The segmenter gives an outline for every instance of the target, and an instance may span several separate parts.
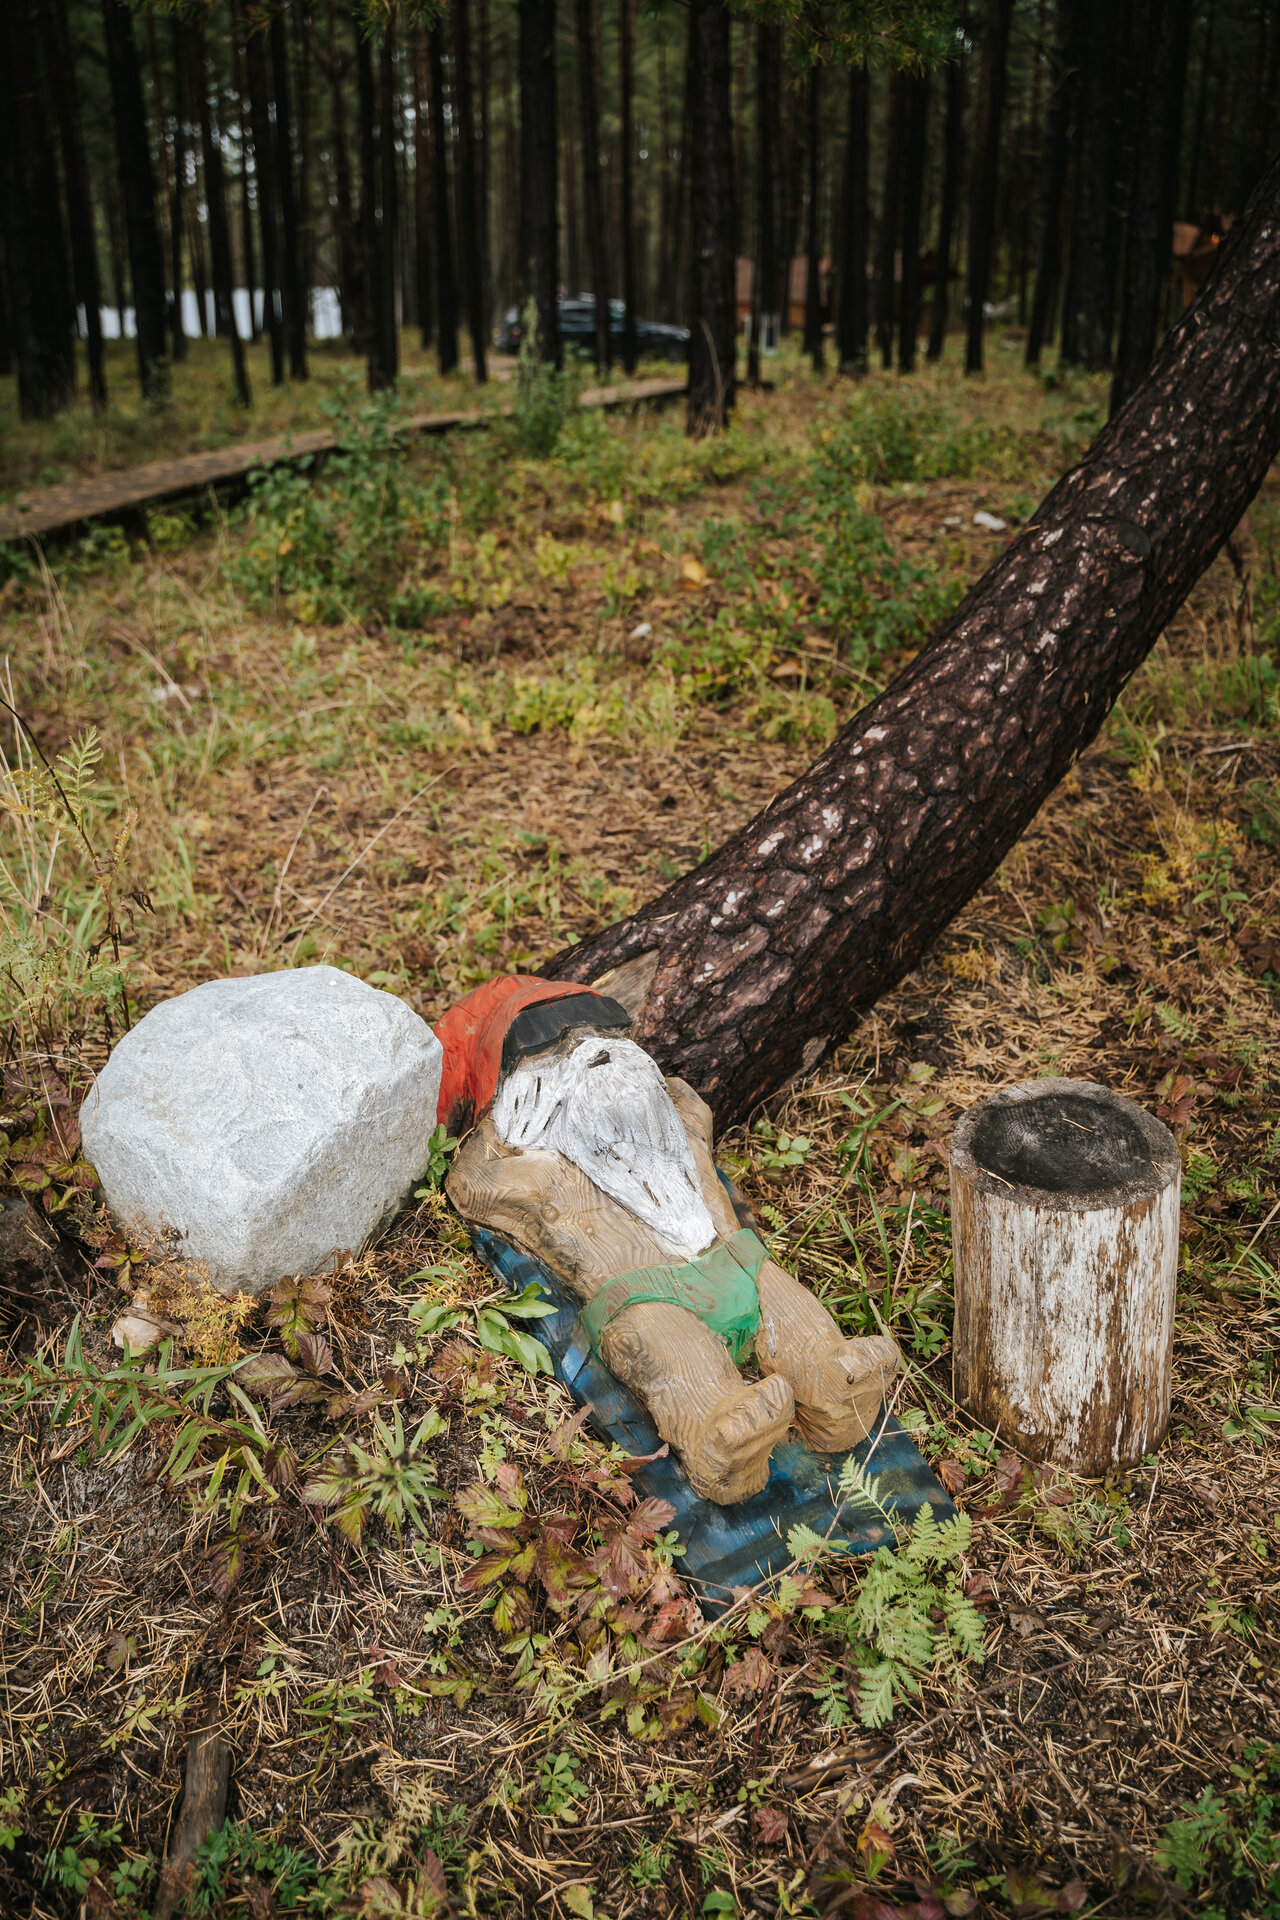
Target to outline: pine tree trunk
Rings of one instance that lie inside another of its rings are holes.
[[[30,0],[12,0],[0,13],[0,220],[3,224],[4,263],[17,374],[19,409],[22,419],[49,419],[74,398],[74,302],[66,271],[66,239],[57,187],[57,163],[51,135],[52,114],[41,68],[40,24]]]
[[[868,131],[869,85],[865,64],[850,69],[842,194],[843,237],[840,252],[836,337],[841,371],[859,376],[867,371],[868,303],[867,271],[869,235],[868,200],[869,166],[869,142]]]
[[[325,70],[330,92],[330,123],[335,203],[334,212],[340,280],[339,292],[343,331],[351,338],[355,351],[362,354],[367,346],[360,245],[353,208],[350,153],[348,147],[344,77],[351,60],[339,58],[337,50],[336,0],[328,0]]]
[[[457,328],[458,305],[451,220],[447,135],[445,114],[443,30],[438,21],[430,30],[428,41],[430,85],[430,118],[432,141],[432,169],[434,196],[438,363],[441,375],[452,373],[458,365]]]
[[[377,229],[377,271],[379,283],[380,344],[378,378],[374,380],[374,364],[370,362],[370,389],[394,386],[399,374],[399,335],[397,305],[397,274],[399,221],[396,146],[393,23],[395,16],[390,14],[383,28],[379,62],[378,144],[380,202]]]
[[[777,210],[776,175],[780,128],[781,34],[776,25],[762,22],[756,29],[756,199],[757,227],[752,307],[752,328],[748,360],[748,382],[754,387],[761,385],[761,334],[766,318],[774,316],[771,304],[777,280]]]
[[[689,0],[690,61],[690,330],[687,432],[697,438],[723,429],[735,398],[736,354],[733,157],[730,94],[730,16],[722,0]]]
[[[637,362],[636,248],[634,193],[634,74],[635,0],[619,0],[620,20],[621,195],[620,226],[622,289],[624,308],[622,358],[624,373],[634,374]]]
[[[307,300],[303,269],[297,193],[295,185],[288,54],[283,15],[278,9],[270,16],[269,37],[275,110],[275,156],[282,224],[282,260],[283,322],[291,379],[303,380],[308,377],[306,350]]]
[[[424,351],[430,348],[434,334],[434,310],[431,265],[431,225],[430,166],[424,29],[415,24],[411,37],[412,74],[414,113],[413,174],[415,248],[414,269],[421,345]]]
[[[968,323],[965,373],[978,374],[983,368],[984,311],[989,292],[994,253],[994,230],[999,167],[1000,131],[1007,72],[1007,52],[1013,0],[989,0],[980,71],[970,211],[967,285]]]
[[[479,158],[478,165],[478,244],[481,282],[484,300],[484,321],[487,330],[493,319],[494,293],[491,269],[490,194],[492,51],[489,0],[479,0],[478,15]]]
[[[170,254],[173,297],[170,315],[173,359],[175,363],[186,360],[187,340],[183,310],[185,279],[183,256],[185,201],[184,187],[187,159],[185,61],[182,23],[176,14],[170,20],[171,36],[170,41],[174,78],[173,176],[170,213]]]
[[[538,359],[559,367],[562,361],[558,308],[559,271],[557,191],[556,0],[518,0],[520,91],[520,265],[521,306],[533,299],[537,313],[536,350]]]
[[[598,21],[595,0],[578,0],[578,115],[582,128],[582,211],[587,240],[587,256],[591,269],[591,294],[596,310],[596,373],[606,374],[613,356],[609,309],[609,258],[605,240],[604,199],[600,183],[600,63]]]
[[[658,267],[656,300],[659,320],[670,323],[676,312],[674,284],[674,255],[675,233],[678,222],[672,171],[671,117],[666,42],[660,35],[658,45],[658,89],[660,138],[659,175],[659,219],[657,239]]]
[[[304,348],[313,290],[315,286],[315,243],[312,203],[313,162],[311,46],[306,7],[295,7],[289,10],[294,26],[293,70],[296,77],[296,182],[299,262],[303,303]]]
[[[381,267],[379,233],[379,160],[377,83],[374,76],[372,48],[367,34],[359,33],[357,44],[357,83],[361,165],[360,227],[362,244],[362,273],[367,299],[367,327],[366,350],[368,384],[371,391],[378,391],[391,383],[384,361],[386,347],[385,282]]]
[[[892,366],[895,299],[895,273],[901,209],[901,158],[904,112],[904,76],[895,72],[888,76],[886,112],[885,155],[880,226],[877,253],[876,290],[876,337],[883,367],[887,370]]]
[[[993,872],[1060,779],[1097,734],[1111,705],[1255,496],[1280,445],[1280,161],[1272,165],[1224,243],[1215,272],[1192,311],[1165,341],[1144,383],[938,633],[876,701],[854,718],[812,768],[710,858],[633,916],[555,957],[549,975],[594,982],[616,967],[656,954],[656,967],[637,1021],[636,1038],[708,1098],[722,1124],[734,1119],[841,1043],[857,1017],[915,966],[937,934]]]
[[[472,347],[476,381],[486,382],[486,306],[483,277],[477,150],[471,60],[471,36],[468,0],[453,0],[454,85],[459,134],[459,162],[457,178],[459,248],[462,286]]]
[[[1151,4],[1144,63],[1145,82],[1126,250],[1124,285],[1111,409],[1116,412],[1140,383],[1155,349],[1168,273],[1179,134],[1191,22],[1191,0],[1173,0],[1170,6]]]
[[[1104,371],[1111,366],[1112,298],[1107,237],[1110,219],[1113,151],[1112,107],[1112,17],[1110,0],[1079,0],[1083,51],[1077,116],[1076,169],[1069,289],[1073,306],[1071,340],[1080,364],[1089,371]]]
[[[278,201],[276,191],[276,172],[269,119],[265,30],[252,24],[246,44],[246,54],[263,272],[264,302],[264,327],[268,337],[273,386],[281,387],[285,379],[285,349],[281,287]]]
[[[963,163],[964,69],[962,57],[958,51],[948,67],[935,276],[927,359],[935,363],[942,357],[950,310],[951,274]],[[967,37],[968,10],[966,6],[962,19],[961,33]]]
[[[118,167],[123,199],[135,315],[137,352],[142,393],[149,401],[162,402],[169,392],[169,367],[166,347],[167,313],[164,262],[156,216],[155,193],[140,69],[130,10],[124,0],[102,0],[102,5]]]
[[[920,312],[920,255],[929,95],[928,76],[911,75],[905,81],[902,229],[902,263],[898,363],[900,373],[907,374],[915,371]]]
[[[252,404],[244,348],[234,310],[231,260],[222,158],[220,121],[215,125],[209,92],[213,83],[206,54],[202,27],[197,24],[188,29],[191,36],[192,64],[198,77],[203,163],[210,235],[214,295],[219,331],[230,339],[236,402],[246,409]]]
[[[48,11],[48,73],[58,126],[66,194],[75,301],[84,309],[90,397],[96,411],[106,407],[107,392],[100,306],[101,297],[90,188],[84,148],[80,99],[67,16],[67,0],[54,0]]]
[[[1051,97],[1047,124],[1038,227],[1038,255],[1026,350],[1027,366],[1038,366],[1043,348],[1053,331],[1053,316],[1061,284],[1064,202],[1070,146],[1070,131],[1078,84],[1077,39],[1077,17],[1073,8],[1065,7],[1060,12]]]
[[[244,35],[239,0],[231,0],[231,25],[232,90],[236,104],[237,134],[239,150],[240,216],[241,244],[248,304],[248,342],[257,343],[262,331],[257,318],[255,295],[257,282],[249,159],[253,146],[252,130],[246,110],[247,88],[244,72]]]
[[[821,66],[815,59],[807,77],[806,99],[807,200],[808,204],[805,317],[803,347],[811,359],[813,371],[821,375],[825,367],[821,306],[820,144],[821,134]]]

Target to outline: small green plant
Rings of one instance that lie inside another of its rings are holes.
[[[415,1191],[415,1198],[421,1199],[438,1191],[443,1185],[452,1156],[461,1142],[459,1138],[450,1135],[447,1128],[440,1123],[433,1131],[428,1142],[429,1158],[423,1187]]]
[[[586,1798],[589,1792],[587,1785],[577,1777],[583,1763],[575,1756],[565,1751],[545,1756],[539,1775],[537,1809],[546,1817],[576,1824],[578,1816],[573,1802]]]
[[[412,1435],[407,1433],[397,1404],[389,1427],[377,1413],[373,1417],[374,1442],[365,1447],[349,1437],[331,1453],[301,1489],[303,1499],[333,1510],[333,1523],[353,1547],[359,1547],[370,1518],[387,1519],[399,1538],[408,1523],[421,1533],[427,1533],[426,1511],[441,1493],[433,1460],[425,1452],[426,1443],[446,1429],[438,1410],[430,1408]]]
[[[408,402],[394,391],[365,397],[353,377],[344,379],[323,407],[332,422],[338,449],[318,465],[315,455],[250,473],[248,497],[233,519],[244,535],[227,557],[226,574],[233,587],[250,603],[266,610],[284,610],[306,624],[378,617],[392,624],[416,625],[449,597],[446,590],[429,579],[425,564],[443,549],[448,534],[449,486],[443,459],[433,450],[409,449],[406,433]]]
[[[1223,1903],[1232,1911],[1247,1910],[1271,1920],[1280,1915],[1280,1745],[1259,1743],[1249,1745],[1230,1771],[1236,1783],[1221,1794],[1207,1786],[1196,1803],[1187,1803],[1187,1812],[1170,1823],[1155,1851],[1156,1864],[1173,1875],[1183,1890],[1225,1882],[1222,1891],[1233,1896]]]
[[[886,1725],[899,1701],[920,1692],[919,1674],[949,1674],[958,1683],[964,1662],[982,1662],[985,1657],[982,1618],[960,1583],[958,1566],[969,1546],[971,1522],[965,1513],[939,1527],[928,1504],[919,1511],[910,1534],[895,1551],[881,1546],[869,1563],[853,1605],[827,1616],[843,1628],[853,1664],[860,1669],[859,1714],[864,1726]]]
[[[20,1820],[24,1807],[24,1796],[21,1790],[13,1785],[0,1791],[0,1850],[11,1851],[25,1830]]]
[[[123,868],[139,815],[131,805],[116,808],[100,780],[101,745],[96,729],[90,728],[50,761],[23,719],[6,699],[0,701],[15,723],[16,744],[13,760],[0,751],[0,811],[7,829],[0,847],[0,1017],[17,1035],[77,1026],[95,1003],[127,1026],[125,943],[133,912],[149,909],[145,893],[124,891]],[[109,841],[98,838],[109,817]]]
[[[538,338],[539,327],[537,301],[531,296],[521,311],[517,395],[513,416],[513,430],[517,445],[529,459],[544,459],[554,451],[568,413],[568,400],[565,375],[540,356]]]
[[[53,1884],[77,1896],[85,1895],[91,1881],[101,1872],[102,1862],[93,1849],[106,1849],[119,1845],[123,1832],[118,1825],[102,1823],[97,1815],[86,1813],[79,1816],[74,1840],[51,1850],[46,1857],[42,1884]]]
[[[472,1317],[481,1346],[489,1351],[507,1356],[532,1374],[553,1372],[550,1355],[544,1344],[510,1324],[512,1320],[535,1321],[552,1315],[558,1310],[545,1300],[537,1283],[532,1281],[517,1298],[504,1298],[500,1308],[491,1304],[467,1306],[421,1300],[409,1307],[409,1318],[423,1338],[449,1330]],[[433,1280],[457,1281],[457,1270],[436,1264],[410,1276],[410,1281]]]
[[[758,1164],[769,1178],[780,1181],[785,1180],[790,1170],[804,1166],[812,1145],[811,1138],[801,1135],[793,1135],[777,1129],[767,1119],[756,1122],[754,1131],[761,1144],[757,1150]]]

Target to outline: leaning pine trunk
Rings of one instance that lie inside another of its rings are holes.
[[[633,916],[554,958],[547,973],[588,982],[629,961],[653,968],[636,1037],[707,1098],[722,1123],[734,1119],[841,1043],[858,1016],[914,967],[937,934],[984,883],[1101,725],[1111,705],[1246,510],[1280,447],[1280,161],[1269,169],[1230,234],[1201,298],[1164,344],[1147,379],[936,636],[795,784],[706,861]]]

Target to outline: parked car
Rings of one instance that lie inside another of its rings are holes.
[[[564,347],[593,357],[595,342],[595,300],[591,295],[573,298],[561,297],[558,302],[559,326]],[[688,356],[689,332],[686,328],[636,317],[635,325],[637,354],[646,359],[686,360]],[[495,329],[494,344],[501,351],[514,354],[518,352],[521,334],[519,309],[514,306],[508,309],[500,326]],[[613,358],[621,360],[625,306],[619,299],[610,302],[610,326]]]

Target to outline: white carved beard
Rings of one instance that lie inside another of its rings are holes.
[[[502,1083],[491,1112],[496,1132],[504,1144],[521,1149],[541,1148],[560,1152],[601,1189],[636,1216],[678,1254],[687,1259],[704,1250],[715,1238],[715,1228],[700,1189],[691,1147],[657,1065],[634,1041],[592,1036],[566,1054],[535,1057],[517,1066]]]

